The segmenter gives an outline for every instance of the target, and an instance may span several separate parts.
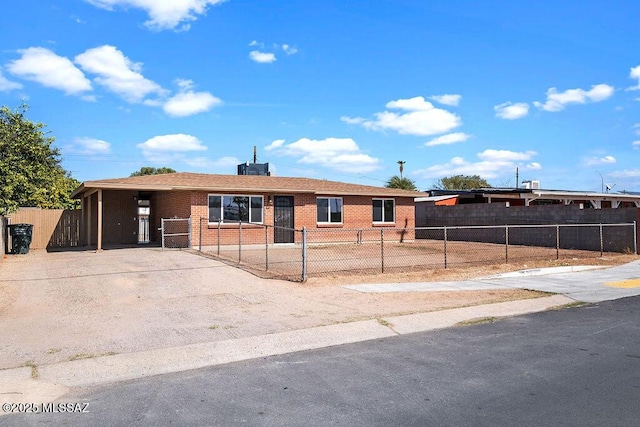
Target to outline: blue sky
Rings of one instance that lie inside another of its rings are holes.
[[[405,161],[404,174],[425,191],[438,179],[453,174],[479,174],[495,186],[516,186],[516,167],[521,180],[540,180],[542,188],[600,191],[603,183],[613,186],[613,191],[640,191],[640,1],[549,1],[307,0],[301,1],[237,0],[26,0],[5,4],[0,19],[0,104],[17,108],[24,98],[30,107],[29,119],[46,123],[64,157],[63,164],[79,181],[126,176],[144,166],[166,166],[189,172],[235,174],[237,163],[252,160],[253,146],[257,146],[259,161],[273,164],[278,176],[303,176],[379,186],[398,171],[398,161]]]

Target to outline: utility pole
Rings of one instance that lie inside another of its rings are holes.
[[[604,181],[603,176],[599,171],[595,171],[600,175],[601,179],[601,193],[604,193]]]

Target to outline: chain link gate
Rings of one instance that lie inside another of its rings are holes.
[[[162,249],[169,248],[173,249],[176,248],[191,248],[192,244],[192,227],[191,218],[162,218],[160,232],[161,230]]]

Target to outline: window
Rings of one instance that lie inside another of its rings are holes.
[[[394,199],[373,199],[373,222],[388,223],[395,223],[395,203]]]
[[[227,223],[249,222],[254,223],[263,223],[263,196],[223,195],[209,195],[208,199],[209,211],[209,223],[221,221]]]
[[[317,223],[342,223],[343,219],[343,202],[342,198],[317,198]]]

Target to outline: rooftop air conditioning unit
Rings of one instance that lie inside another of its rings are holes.
[[[523,181],[523,188],[525,189],[529,189],[536,190],[540,189],[540,182],[537,180],[529,180],[527,181]]]

